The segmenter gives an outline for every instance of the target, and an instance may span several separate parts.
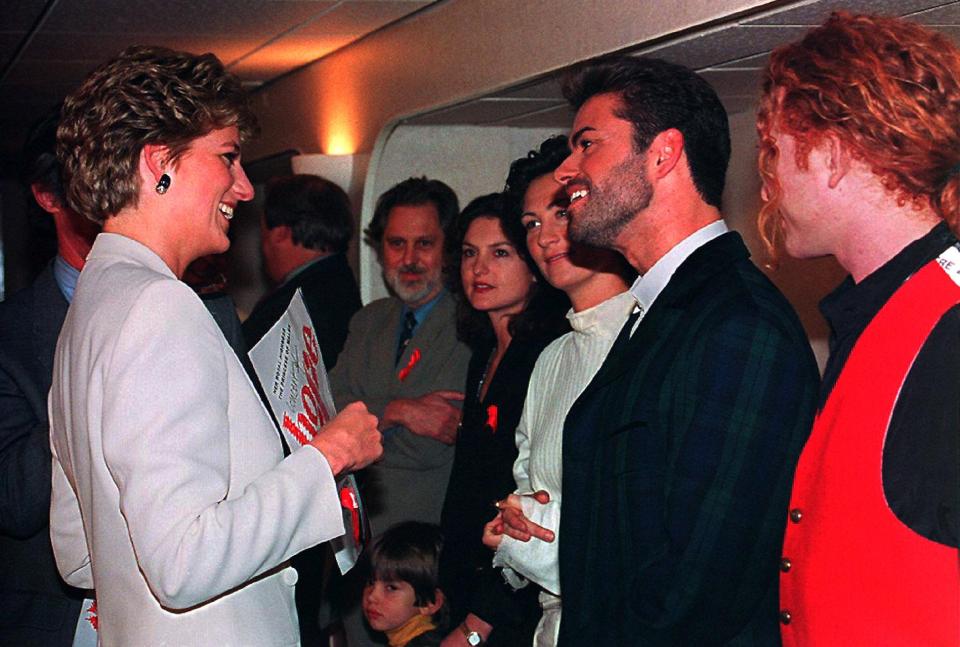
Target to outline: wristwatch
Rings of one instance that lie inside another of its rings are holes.
[[[464,621],[460,626],[460,630],[465,636],[468,643],[472,647],[477,647],[483,643],[483,639],[479,632],[475,631],[469,629]]]

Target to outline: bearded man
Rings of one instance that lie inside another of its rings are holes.
[[[379,417],[385,445],[383,459],[363,473],[364,501],[370,511],[371,529],[377,535],[394,523],[410,519],[438,523],[454,454],[454,446],[470,350],[456,338],[454,301],[442,286],[442,264],[445,235],[458,213],[457,195],[444,183],[426,178],[410,178],[391,188],[379,198],[365,241],[377,250],[384,280],[393,295],[370,303],[353,316],[343,351],[330,377],[335,401],[339,409],[354,401],[362,401]]]
[[[731,147],[726,114],[713,88],[687,68],[655,59],[619,58],[586,67],[568,81],[564,93],[577,112],[570,138],[572,154],[555,172],[570,198],[570,239],[620,252],[641,275],[631,288],[636,308],[596,375],[567,414],[563,435],[563,476],[559,555],[563,609],[559,645],[581,645],[587,635],[591,644],[662,646],[717,645],[768,647],[779,644],[777,573],[792,473],[812,421],[818,377],[812,352],[795,313],[781,294],[751,262],[740,235],[728,229],[721,216],[721,199]],[[533,541],[550,540],[550,534],[533,526]]]

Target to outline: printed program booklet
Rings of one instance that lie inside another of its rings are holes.
[[[298,289],[285,312],[264,336],[249,352],[249,357],[286,443],[292,451],[310,442],[324,424],[336,415],[328,377],[323,362],[314,326]],[[338,480],[337,487],[346,533],[330,542],[341,573],[345,573],[353,567],[370,537],[369,524],[354,477],[349,475]]]

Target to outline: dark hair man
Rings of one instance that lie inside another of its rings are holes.
[[[760,222],[769,242],[800,258],[832,255],[851,275],[820,304],[832,330],[817,419],[794,478],[780,574],[782,637],[786,646],[853,645],[956,645],[960,639],[960,432],[960,254],[956,234],[960,216],[960,51],[947,37],[902,19],[838,13],[797,41],[774,50],[766,70],[758,124],[765,203]]]
[[[261,245],[264,269],[276,287],[259,302],[243,324],[243,332],[248,345],[252,347],[281,316],[298,288],[302,290],[304,301],[315,327],[325,367],[329,370],[335,364],[346,339],[350,318],[362,306],[356,280],[346,260],[345,253],[353,231],[353,219],[349,200],[345,192],[334,183],[316,175],[295,175],[275,179],[268,183],[261,226]]]
[[[21,173],[23,182],[39,206],[53,218],[57,237],[57,255],[30,287],[23,289],[0,304],[0,484],[0,606],[18,610],[0,625],[0,644],[21,645],[71,645],[81,612],[82,592],[64,585],[55,566],[48,528],[51,486],[51,460],[47,404],[47,393],[51,384],[54,350],[76,282],[99,227],[67,207],[55,151],[55,138],[59,109],[38,123],[32,130],[24,150]]]
[[[393,295],[370,303],[354,315],[344,349],[330,377],[333,394],[338,408],[359,399],[379,418],[384,438],[383,460],[361,472],[365,503],[369,509],[372,533],[379,534],[398,521],[413,520],[438,523],[452,465],[463,388],[471,351],[456,338],[455,302],[443,288],[442,273],[444,240],[459,211],[456,194],[444,183],[426,178],[409,178],[381,195],[365,239],[377,251],[385,282]],[[343,621],[352,645],[369,644],[358,609]]]
[[[791,477],[815,410],[817,370],[809,344],[791,306],[750,261],[742,239],[722,222],[720,203],[730,148],[726,113],[712,88],[701,77],[680,66],[654,59],[620,58],[588,66],[569,80],[564,93],[578,110],[570,138],[572,153],[555,173],[570,197],[570,239],[620,251],[641,275],[631,289],[637,306],[598,372],[571,409],[564,425],[560,569],[563,609],[559,645],[577,645],[589,634],[592,643],[608,645],[770,645],[778,642],[776,574]]]

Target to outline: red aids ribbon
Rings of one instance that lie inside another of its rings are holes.
[[[496,433],[498,424],[498,410],[496,405],[489,405],[486,410],[487,415],[486,426],[490,429],[491,433]]]
[[[398,373],[398,378],[400,381],[404,381],[412,369],[421,359],[421,353],[419,348],[415,348],[412,353],[408,362]]]
[[[87,613],[89,614],[86,619],[91,625],[95,631],[98,630],[97,601],[94,599],[91,604],[88,608]]]
[[[355,543],[359,546],[361,539],[361,522],[358,501],[350,489],[346,487],[340,490],[339,496],[342,507],[350,511],[351,517],[352,532]]]

